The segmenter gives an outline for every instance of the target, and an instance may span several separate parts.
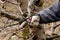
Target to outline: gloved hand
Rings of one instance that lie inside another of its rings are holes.
[[[39,24],[40,18],[37,14],[37,16],[33,16],[31,17],[31,21],[30,25],[33,26],[38,26]]]

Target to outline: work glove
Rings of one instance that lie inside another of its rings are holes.
[[[31,17],[31,21],[30,25],[33,26],[38,26],[39,25],[40,17],[37,15]]]

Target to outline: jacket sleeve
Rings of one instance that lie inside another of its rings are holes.
[[[43,10],[39,12],[38,11],[38,15],[40,16],[40,23],[46,23],[58,21],[60,20],[60,0],[56,0],[56,3],[55,3],[50,7]]]

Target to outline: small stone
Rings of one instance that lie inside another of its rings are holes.
[[[19,40],[19,38],[15,35],[13,35],[10,40]]]

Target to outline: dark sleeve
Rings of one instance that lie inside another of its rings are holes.
[[[46,23],[58,21],[60,20],[60,0],[56,0],[56,3],[54,4],[49,8],[47,8],[39,12],[38,11],[38,15],[40,16],[40,23]]]

